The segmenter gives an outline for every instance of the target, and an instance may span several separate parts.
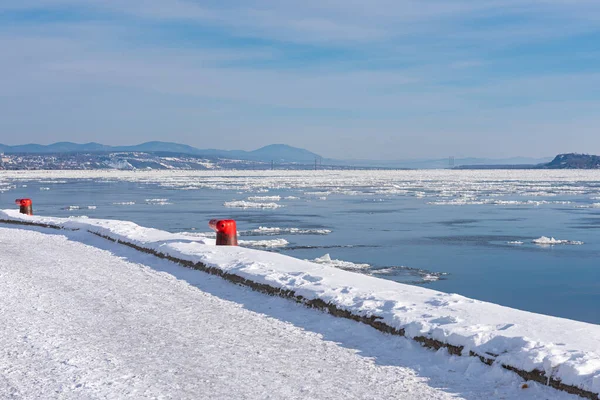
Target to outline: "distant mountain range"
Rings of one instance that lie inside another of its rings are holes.
[[[172,153],[193,155],[212,158],[234,159],[252,161],[298,163],[314,163],[316,159],[321,160],[321,156],[304,149],[294,147],[283,144],[272,144],[253,151],[234,150],[200,149],[190,146],[176,143],[154,141],[130,146],[110,146],[92,142],[93,143],[80,144],[69,142],[60,142],[48,145],[31,144],[11,146],[0,144],[0,152],[7,154],[45,154],[68,153],[104,153],[125,152]]]

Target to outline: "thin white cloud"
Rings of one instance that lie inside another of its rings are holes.
[[[194,144],[198,129],[224,134],[208,136],[213,146],[255,148],[287,131],[290,143],[311,147],[310,143],[334,146],[342,142],[349,157],[368,157],[385,152],[392,159],[394,145],[406,152],[430,151],[419,156],[448,153],[465,142],[474,152],[494,138],[494,151],[508,151],[520,138],[506,133],[507,144],[499,139],[503,132],[537,132],[532,136],[542,138],[542,130],[557,135],[560,129],[578,129],[589,138],[591,134],[584,124],[600,123],[596,115],[598,75],[584,70],[551,71],[538,62],[520,70],[516,61],[498,54],[519,48],[596,31],[600,17],[600,2],[583,0],[576,3],[559,0],[408,1],[308,0],[299,3],[264,0],[231,2],[179,0],[24,0],[0,3],[0,11],[62,8],[81,16],[81,20],[12,24],[0,28],[0,54],[6,55],[0,64],[0,74],[4,79],[0,101],[8,116],[0,121],[0,131],[35,131],[65,135],[88,131],[96,135],[104,129],[116,132],[115,141],[132,130],[141,138],[159,138],[171,126],[180,133],[172,138]],[[179,23],[227,38],[207,44],[202,37],[181,41],[161,38],[166,29],[176,29]],[[254,142],[232,139],[227,133],[245,131]],[[261,39],[248,47],[230,38]],[[514,77],[501,70],[504,65],[512,66],[517,73]],[[594,55],[577,54],[580,58],[598,62]],[[539,151],[546,155],[551,144],[543,143]],[[599,147],[599,139],[589,141]]]
[[[24,0],[0,6],[6,8],[41,8],[55,6],[101,11],[159,21],[179,20],[224,27],[234,34],[303,43],[347,43],[392,40],[414,34],[451,32],[468,34],[471,30],[463,23],[488,18],[519,17],[523,26],[518,25],[505,32],[509,36],[513,30],[529,33],[519,35],[523,41],[557,32],[557,26],[562,35],[594,30],[600,20],[600,2],[588,0],[577,1],[545,0],[524,1],[520,0],[432,0],[426,1],[404,0],[375,0],[368,2],[353,0],[307,0],[300,2],[284,2],[272,0],[241,1],[228,3],[191,0]],[[477,37],[484,40],[489,32],[495,36],[496,32],[483,21]]]

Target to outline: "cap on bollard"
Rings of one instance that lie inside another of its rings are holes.
[[[227,219],[229,220],[220,220],[214,219],[209,221],[209,227],[217,232],[216,245],[223,245],[236,246],[238,245],[237,238],[237,229],[235,220]]]
[[[32,200],[28,198],[23,198],[25,199],[17,199],[16,198],[15,203],[20,206],[20,213],[22,214],[33,215],[32,206]]]

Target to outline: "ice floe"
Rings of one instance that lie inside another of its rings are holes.
[[[80,210],[85,209],[94,210],[98,207],[94,205],[85,206],[71,205],[69,206],[67,206],[63,209],[72,211],[75,210]]]
[[[596,203],[598,202],[589,204],[581,205],[577,205],[576,208],[600,208],[600,203]]]
[[[372,267],[368,264],[364,263],[355,263],[347,261],[332,259],[328,253],[322,256],[311,260],[313,262],[329,266],[346,270],[363,270]]]
[[[281,196],[277,196],[252,196],[248,197],[248,200],[251,201],[259,201],[257,202],[266,201],[279,201],[281,200]]]
[[[475,197],[461,197],[449,200],[439,200],[427,202],[431,205],[485,205],[508,206],[530,206],[553,205],[568,205],[573,203],[570,201],[559,201],[537,200],[526,200],[522,201],[518,200],[506,200],[486,199]]]
[[[448,274],[444,272],[434,272],[421,269],[403,266],[393,266],[395,267],[377,268],[373,268],[368,271],[368,274],[376,276],[381,275],[386,275],[393,276],[394,280],[405,283],[418,284],[428,283],[444,279]]]
[[[532,207],[546,205],[572,206],[571,198],[551,200],[542,197],[573,196],[585,195],[589,197],[598,197],[598,188],[595,184],[598,180],[597,171],[573,170],[565,171],[551,170],[455,171],[433,170],[396,171],[313,171],[309,174],[305,171],[135,171],[96,170],[92,171],[4,171],[4,179],[11,181],[41,180],[56,182],[71,179],[88,179],[104,182],[124,181],[145,184],[157,184],[164,187],[183,190],[200,189],[231,190],[242,193],[251,193],[250,197],[262,197],[256,193],[266,193],[273,189],[298,191],[310,197],[327,197],[333,194],[348,196],[401,196],[421,198],[433,205],[486,205]],[[290,200],[289,196],[280,199]]]
[[[262,227],[262,226],[256,229],[254,229],[241,231],[237,232],[242,236],[267,236],[287,234],[288,235],[326,235],[332,232],[328,229],[293,228],[269,227]]]
[[[289,243],[287,240],[280,238],[279,239],[265,240],[258,240],[254,241],[250,240],[239,240],[239,245],[247,247],[255,247],[272,248],[283,247],[287,246]]]
[[[539,245],[545,246],[558,245],[564,244],[565,245],[581,245],[585,243],[581,241],[562,240],[556,239],[553,237],[549,237],[543,236],[539,238],[532,240],[532,243]]]
[[[247,209],[251,208],[264,209],[274,209],[279,208],[284,206],[273,202],[261,203],[262,202],[239,201],[231,201],[229,202],[225,202],[223,206],[230,208],[238,208]]]
[[[170,205],[173,203],[169,202],[169,199],[163,198],[154,198],[152,199],[145,199],[145,203],[151,205]]]
[[[400,281],[407,283],[420,284],[437,281],[441,279],[448,274],[444,273],[433,272],[420,269],[401,266],[381,268],[373,268],[370,264],[364,263],[357,263],[341,260],[331,258],[330,253],[309,261],[321,264],[344,270],[363,273],[369,275],[392,275]]]

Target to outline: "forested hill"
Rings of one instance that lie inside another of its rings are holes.
[[[600,156],[583,154],[570,153],[568,154],[562,154],[558,155],[550,162],[541,166],[542,168],[549,169],[600,169]]]
[[[495,164],[481,165],[461,165],[454,168],[457,169],[600,169],[600,156],[574,153],[570,153],[566,154],[559,154],[551,162],[536,164],[507,164],[499,165]]]

